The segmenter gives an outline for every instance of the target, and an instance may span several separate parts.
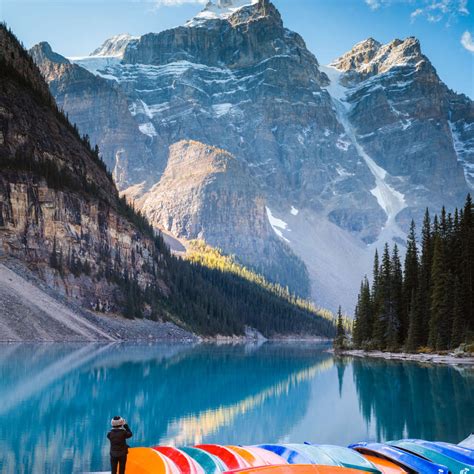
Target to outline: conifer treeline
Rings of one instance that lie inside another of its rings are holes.
[[[397,245],[390,251],[387,243],[381,259],[376,251],[374,262],[372,286],[367,277],[362,282],[355,313],[353,340],[355,348],[415,351],[424,347],[436,350],[446,350],[458,347],[462,342],[471,342],[474,337],[474,211],[471,196],[468,195],[464,208],[448,214],[444,207],[440,215],[431,220],[427,209],[421,231],[421,239],[418,243],[416,228],[413,220],[408,237],[403,272]]]

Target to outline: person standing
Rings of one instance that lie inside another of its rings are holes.
[[[107,437],[110,442],[110,454],[111,470],[112,474],[117,474],[117,469],[119,466],[119,474],[125,474],[125,471],[129,446],[127,445],[126,440],[132,437],[133,435],[126,421],[121,416],[115,416],[111,421],[112,429],[108,432]]]

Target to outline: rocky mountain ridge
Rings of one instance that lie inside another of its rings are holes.
[[[312,280],[312,295],[320,304],[334,308],[341,302],[348,308],[353,304],[361,274],[368,272],[373,248],[390,239],[402,243],[411,218],[418,218],[425,208],[460,205],[473,181],[473,107],[471,99],[451,91],[442,83],[416,39],[394,40],[385,46],[372,39],[364,41],[326,67],[321,66],[298,34],[285,28],[279,12],[269,0],[254,2],[227,2],[211,5],[184,26],[130,40],[120,58],[90,56],[72,61],[103,80],[127,102],[130,124],[120,145],[102,138],[114,133],[115,124],[109,127],[109,115],[101,111],[101,97],[91,89],[92,111],[96,106],[95,121],[86,118],[80,107],[85,95],[77,83],[58,73],[51,85],[62,84],[62,93],[54,93],[73,121],[81,122],[79,128],[95,137],[121,191],[140,184],[142,196],[158,185],[168,163],[170,146],[182,140],[193,140],[228,151],[247,167],[249,176],[265,199],[275,234],[306,263]],[[217,218],[206,221],[208,228],[244,241],[246,236],[235,222],[228,228]],[[249,246],[238,251],[244,261],[253,252]],[[233,252],[231,240],[222,242],[223,251]],[[340,255],[350,256],[354,264],[347,270],[347,260]],[[174,219],[181,220],[184,214],[178,211]],[[146,213],[153,213],[150,199]],[[201,195],[202,208],[207,199]]]

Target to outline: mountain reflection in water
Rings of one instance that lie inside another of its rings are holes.
[[[173,444],[178,445],[213,442],[247,444],[274,441],[346,443],[363,439],[379,440],[408,436],[460,441],[474,425],[473,371],[444,367],[430,367],[409,363],[344,359],[335,359],[318,344],[267,344],[259,346],[173,345],[140,345],[124,344],[102,345],[0,345],[0,371],[3,382],[0,387],[0,473],[75,472],[106,469],[108,458],[107,432],[109,419],[118,413],[127,418],[134,432],[133,445]]]

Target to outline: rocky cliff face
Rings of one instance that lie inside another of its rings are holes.
[[[1,83],[0,88],[0,164],[0,248],[5,254],[15,256],[24,261],[48,283],[79,302],[83,307],[110,312],[122,312],[125,304],[123,290],[117,283],[123,278],[135,281],[143,289],[151,286],[161,288],[166,295],[166,284],[157,276],[163,273],[163,263],[152,239],[143,235],[125,215],[115,185],[98,158],[58,110],[36,66],[10,33],[2,26],[0,32]]]
[[[409,219],[420,214],[424,206],[429,205],[440,208],[443,204],[458,205],[467,191],[466,181],[471,182],[472,147],[468,152],[469,133],[474,120],[474,108],[471,100],[450,90],[441,82],[429,60],[422,54],[418,40],[412,37],[405,40],[395,40],[385,45],[370,39],[356,45],[352,50],[333,62],[332,66],[340,72],[339,83],[346,86],[344,101],[347,115],[357,141],[367,154],[382,168],[387,172],[387,182],[403,196],[403,209],[395,216],[405,229]],[[464,139],[455,135],[465,133]],[[467,146],[459,146],[459,141]]]
[[[426,206],[438,209],[440,205],[459,206],[473,183],[473,101],[449,90],[441,81],[415,39],[396,40],[384,46],[372,39],[360,43],[328,67],[321,67],[300,36],[284,27],[280,14],[269,0],[210,2],[202,12],[184,26],[135,38],[108,41],[105,49],[112,57],[98,53],[72,62],[101,79],[126,101],[128,108],[120,122],[132,124],[117,136],[127,137],[119,144],[101,137],[100,128],[112,135],[119,125],[102,126],[109,119],[101,111],[101,95],[97,86],[90,87],[90,96],[82,92],[79,83],[59,72],[49,79],[51,87],[63,90],[54,94],[83,132],[93,133],[121,190],[140,183],[142,193],[164,187],[159,178],[167,172],[169,147],[181,140],[194,140],[228,151],[243,165],[267,203],[275,236],[282,238],[307,265],[313,282],[313,295],[319,303],[335,308],[341,301],[350,309],[358,288],[360,276],[369,271],[371,253],[386,240],[402,242],[410,218],[417,218]],[[199,232],[223,236],[222,250],[234,252],[233,236],[239,235],[238,219],[222,220],[218,213],[203,220]],[[97,107],[98,120],[84,119],[80,103],[88,96],[92,107]],[[149,200],[147,214],[165,214],[157,199]],[[238,254],[245,261],[254,251],[244,238]],[[174,205],[177,215],[169,217],[176,223],[185,215]],[[212,196],[202,193],[203,202]],[[184,202],[194,199],[186,195]]]
[[[225,248],[227,252],[236,255],[243,264],[259,269],[262,273],[272,276],[274,280],[297,291],[301,294],[309,294],[309,287],[305,269],[284,242],[276,236],[269,222],[268,218],[265,198],[254,181],[246,165],[224,150],[194,141],[180,141],[170,147],[166,168],[159,182],[143,195],[134,194],[134,203],[150,220],[152,224],[180,238],[204,240],[214,247]]]
[[[39,68],[59,106],[67,112],[72,122],[76,124],[81,133],[88,135],[92,143],[100,145],[102,158],[112,171],[116,185],[122,188],[134,184],[142,178],[146,163],[150,158],[150,152],[147,147],[146,136],[140,133],[139,126],[132,117],[125,93],[112,82],[94,74],[52,51],[49,43],[40,43],[31,49],[31,54]],[[115,38],[119,45],[106,43],[97,53],[102,58],[115,60],[104,54],[119,51],[125,39]],[[137,175],[133,170],[139,171]]]

